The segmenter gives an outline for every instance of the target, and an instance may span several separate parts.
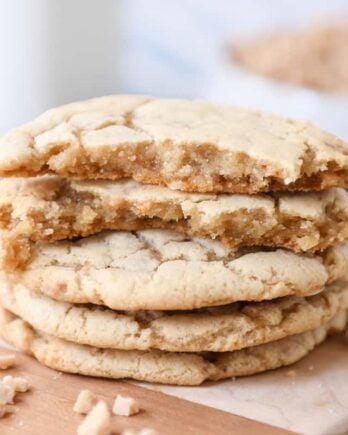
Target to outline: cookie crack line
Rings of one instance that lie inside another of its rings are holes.
[[[59,300],[71,303],[88,303],[101,304],[116,310],[189,310],[197,308],[227,304],[239,301],[258,301],[292,295],[309,296],[319,292],[327,285],[342,278],[347,271],[348,253],[347,244],[337,245],[319,254],[296,254],[287,250],[265,251],[259,248],[251,251],[226,252],[220,242],[201,239],[188,239],[178,233],[161,230],[147,230],[140,233],[111,232],[89,237],[76,242],[36,243],[30,263],[26,267],[10,272],[0,271],[3,282],[22,284],[34,292],[38,292]]]
[[[342,311],[332,321],[316,329],[268,343],[236,351],[205,355],[201,353],[179,353],[154,350],[150,351],[128,351],[105,349],[100,349],[63,340],[43,333],[34,329],[26,322],[1,308],[0,318],[1,328],[1,335],[8,341],[36,358],[42,363],[57,370],[91,376],[97,376],[116,379],[123,378],[130,378],[143,381],[180,385],[198,385],[207,380],[217,380],[254,374],[292,364],[305,356],[327,337],[331,331],[337,332],[345,328],[346,320],[346,312]]]
[[[117,179],[130,177],[147,184],[167,185],[173,189],[196,192],[254,193],[281,190],[318,190],[337,186],[346,187],[348,183],[348,146],[335,137],[303,121],[296,121],[267,114],[198,101],[170,100],[131,96],[111,96],[68,105],[47,112],[32,122],[11,131],[0,140],[0,176],[30,176],[48,173],[74,178]]]
[[[182,313],[178,312],[156,313],[141,312],[137,313],[112,311],[103,307],[76,305],[59,302],[44,296],[32,293],[22,285],[10,287],[5,284],[0,286],[0,300],[3,307],[25,320],[34,328],[50,335],[78,343],[103,348],[130,350],[146,350],[157,349],[174,352],[221,352],[232,351],[281,339],[287,336],[298,334],[308,330],[316,328],[332,319],[340,311],[348,308],[348,284],[344,281],[330,286],[320,294],[309,297],[287,297],[270,302],[250,303],[214,308]],[[145,323],[138,318],[147,319]]]
[[[53,241],[87,236],[107,229],[128,231],[151,228],[176,230],[189,236],[210,238],[221,241],[229,249],[251,246],[285,247],[297,252],[318,251],[348,238],[348,195],[343,189],[333,188],[324,192],[316,193],[245,195],[238,194],[223,195],[189,194],[155,186],[144,186],[131,180],[118,182],[92,181],[74,182],[57,177],[41,177],[33,179],[4,179],[0,181],[0,225],[7,233],[6,238],[11,241],[12,251],[21,252],[20,245],[39,240]]]

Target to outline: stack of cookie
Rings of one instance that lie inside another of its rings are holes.
[[[304,356],[327,337],[328,332],[343,329],[348,301],[347,267],[348,263],[348,195],[342,187],[348,187],[348,146],[338,139],[306,123],[255,112],[205,103],[130,96],[113,96],[65,106],[50,111],[28,124],[13,130],[0,141],[0,181],[1,269],[0,277],[1,331],[3,337],[44,364],[62,371],[114,378],[125,378],[184,385],[196,385],[204,381],[247,375],[290,364]]]

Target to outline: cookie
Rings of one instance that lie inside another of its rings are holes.
[[[205,237],[221,240],[227,246],[232,248],[250,246],[274,246],[288,248],[297,252],[321,250],[348,238],[348,194],[345,190],[336,188],[314,193],[246,195],[236,194],[196,194],[173,191],[165,187],[143,185],[131,180],[121,181],[76,181],[55,177],[39,177],[32,179],[4,179],[0,181],[0,225],[5,229],[12,232],[11,243],[19,246],[25,244],[27,236],[32,240],[45,240],[52,241],[94,234],[102,230],[138,230],[150,228],[162,228],[175,230],[190,236]]]
[[[102,349],[74,343],[45,334],[34,329],[26,322],[1,308],[0,325],[0,333],[2,337],[20,349],[32,355],[43,364],[51,368],[64,372],[117,379],[122,378],[129,378],[144,381],[178,385],[198,385],[207,380],[215,380],[250,375],[292,364],[307,355],[315,346],[324,341],[330,329],[330,324],[323,325],[316,329],[269,343],[232,352],[214,353],[175,353],[156,350],[146,351],[138,351]],[[340,317],[345,316],[345,312],[341,312]]]
[[[328,284],[346,274],[348,259],[348,245],[337,245],[320,254],[298,254],[284,250],[266,251],[259,248],[252,251],[227,250],[220,242],[207,239],[190,239],[176,232],[161,230],[145,230],[136,232],[108,232],[75,241],[62,241],[53,243],[37,242],[31,260],[25,269],[10,273],[0,272],[0,277],[16,284],[22,284],[29,289],[62,301],[73,303],[92,303],[118,310],[186,310],[217,305],[224,305],[238,301],[260,301],[289,295],[306,296],[319,292]]]
[[[130,350],[144,350],[157,349],[173,352],[200,352],[204,351],[221,352],[232,351],[276,340],[316,328],[332,319],[339,311],[348,307],[348,282],[339,282],[330,286],[319,294],[309,297],[285,297],[270,302],[246,303],[237,303],[225,306],[184,312],[162,312],[156,311],[122,312],[95,306],[75,305],[56,301],[42,295],[34,294],[22,285],[10,287],[3,284],[0,287],[0,299],[2,306],[28,322],[34,328],[48,334],[73,342],[103,348]]]
[[[67,105],[48,111],[33,121],[11,131],[0,140],[0,176],[31,176],[50,173],[70,178],[117,179],[129,177],[146,184],[159,184],[166,185],[173,189],[194,192],[213,192],[252,193],[280,190],[319,190],[331,187],[348,187],[348,146],[344,142],[304,121],[288,119],[268,114],[199,101],[171,100],[132,96],[111,96]]]

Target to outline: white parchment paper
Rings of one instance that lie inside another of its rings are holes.
[[[249,377],[212,383],[207,383],[199,387],[181,387],[165,386],[157,384],[135,383],[141,386],[228,412],[304,434],[313,435],[323,435],[348,434],[348,343],[344,343],[340,338],[331,338],[305,358],[294,365],[262,374]],[[0,347],[10,347],[0,340]]]
[[[290,430],[300,433],[311,435],[348,434],[348,344],[337,338],[332,338],[312,352],[309,356],[291,366],[262,374],[230,381],[206,384],[199,387],[179,387],[152,385],[141,383],[143,387],[150,388],[185,399]]]

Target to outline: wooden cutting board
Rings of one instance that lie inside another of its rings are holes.
[[[133,397],[137,400],[142,410],[138,415],[127,418],[114,416],[112,422],[114,433],[118,435],[124,428],[137,428],[150,427],[157,430],[160,435],[216,435],[239,434],[277,435],[290,434],[290,432],[218,410],[177,398],[155,391],[148,390],[126,382],[106,380],[59,373],[42,366],[33,359],[23,354],[17,354],[17,367],[4,371],[10,375],[23,376],[28,379],[32,387],[31,391],[17,396],[16,405],[19,409],[13,414],[9,414],[0,420],[0,435],[62,435],[75,434],[78,425],[83,417],[74,413],[72,409],[75,399],[81,389],[89,389],[105,400],[111,405],[114,397],[119,394]],[[0,354],[11,351],[0,349]]]

